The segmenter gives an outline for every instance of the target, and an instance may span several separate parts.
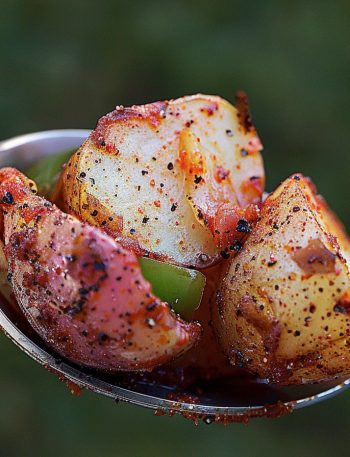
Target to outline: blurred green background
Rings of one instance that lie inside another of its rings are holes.
[[[350,4],[348,0],[332,2],[326,1],[176,1],[64,0],[0,0],[0,139],[27,132],[55,128],[93,128],[98,118],[118,104],[136,104],[198,92],[218,94],[233,101],[235,91],[240,88],[248,91],[254,120],[264,144],[269,190],[294,171],[311,175],[332,206],[350,228],[349,182],[350,160]],[[246,426],[195,425],[180,418],[154,417],[150,411],[126,405],[116,405],[111,401],[85,392],[81,398],[73,397],[62,383],[27,358],[2,336],[0,340],[0,457],[62,456],[89,457],[188,456],[294,456],[349,456],[348,417],[350,413],[350,392],[324,403],[277,420],[257,420]]]

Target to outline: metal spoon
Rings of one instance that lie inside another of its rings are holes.
[[[207,423],[217,420],[245,420],[246,418],[263,415],[278,415],[283,408],[287,411],[311,405],[341,392],[349,386],[350,380],[328,382],[311,385],[289,386],[283,388],[267,384],[263,382],[247,383],[247,378],[237,378],[233,384],[227,384],[227,380],[220,384],[202,384],[200,391],[188,389],[175,400],[169,399],[169,393],[175,392],[173,387],[164,383],[148,382],[137,377],[131,381],[125,376],[108,376],[80,368],[69,362],[63,360],[49,349],[45,345],[29,328],[24,320],[17,316],[0,295],[0,327],[9,338],[25,353],[43,366],[69,382],[81,388],[87,388],[99,394],[107,396],[117,401],[121,400],[167,413],[178,412],[194,420],[202,419]],[[79,147],[89,134],[90,130],[53,130],[23,135],[0,142],[0,167],[11,166],[24,170],[32,163],[44,156]],[[196,403],[190,403],[191,395],[195,395]],[[273,407],[277,404],[278,408]]]

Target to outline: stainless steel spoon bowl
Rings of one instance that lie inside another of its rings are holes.
[[[178,412],[194,420],[203,419],[206,424],[218,419],[235,421],[262,415],[277,415],[281,412],[308,406],[335,395],[346,389],[350,385],[350,380],[328,382],[311,385],[288,386],[283,388],[262,382],[248,383],[245,377],[235,379],[233,384],[226,380],[213,384],[207,383],[202,385],[200,390],[188,388],[181,393],[177,392],[176,400],[169,399],[169,394],[174,393],[173,386],[158,382],[145,381],[143,378],[123,376],[108,376],[80,368],[69,362],[62,359],[45,346],[43,342],[31,332],[24,320],[16,317],[0,294],[0,327],[13,342],[30,357],[65,380],[81,388],[87,388],[99,394],[107,396],[117,401],[122,400],[138,405],[155,409],[162,413]],[[53,130],[24,135],[0,142],[0,167],[11,166],[24,170],[37,159],[58,152],[79,147],[89,134],[89,130]],[[197,397],[194,404],[190,400],[193,396]]]

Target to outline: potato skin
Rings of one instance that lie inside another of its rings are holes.
[[[151,370],[156,366],[171,360],[188,349],[198,341],[201,333],[200,325],[196,323],[186,323],[173,313],[168,305],[152,294],[150,284],[144,280],[135,255],[119,245],[111,238],[96,228],[92,227],[61,211],[51,203],[33,194],[25,184],[25,178],[14,169],[0,169],[0,208],[4,216],[4,233],[5,249],[11,282],[16,299],[29,322],[46,343],[64,357],[80,365],[109,372]]]
[[[346,234],[322,199],[315,194],[315,190],[310,181],[301,175],[293,175],[279,186],[266,200],[262,208],[260,218],[253,232],[247,240],[242,250],[233,260],[229,266],[217,293],[216,305],[212,309],[213,322],[222,347],[232,363],[245,368],[271,381],[287,384],[319,381],[350,375],[350,293],[349,269],[345,259],[344,247],[340,248],[335,235],[343,235],[342,246],[345,246]]]
[[[11,285],[8,279],[8,264],[7,259],[5,254],[4,235],[4,217],[2,211],[0,211],[0,293],[6,300],[8,305],[13,308],[17,308]],[[37,193],[37,187],[34,181],[28,178],[21,173],[16,170],[12,169],[11,170],[9,175],[6,173],[2,175],[4,179],[10,176],[13,178],[16,176],[20,181],[24,185],[30,189],[33,194]]]
[[[128,108],[120,107],[100,119],[96,128],[85,143],[73,156],[64,170],[56,192],[56,198],[63,206],[64,210],[89,223],[100,227],[124,245],[129,246],[139,255],[149,254],[154,257],[181,265],[205,268],[221,259],[220,252],[237,238],[241,238],[245,235],[235,230],[229,240],[217,239],[219,231],[226,232],[227,220],[236,222],[246,217],[245,208],[260,203],[264,185],[264,171],[260,151],[262,147],[254,127],[249,123],[246,108],[240,111],[219,97],[198,94],[173,100]],[[247,218],[253,223],[257,214],[249,210]]]

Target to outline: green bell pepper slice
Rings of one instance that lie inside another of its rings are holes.
[[[152,291],[156,296],[170,304],[178,314],[185,318],[191,318],[195,310],[199,307],[202,297],[206,281],[205,276],[198,271],[169,264],[148,258],[142,257],[138,259],[144,278],[150,282],[152,286]]]

